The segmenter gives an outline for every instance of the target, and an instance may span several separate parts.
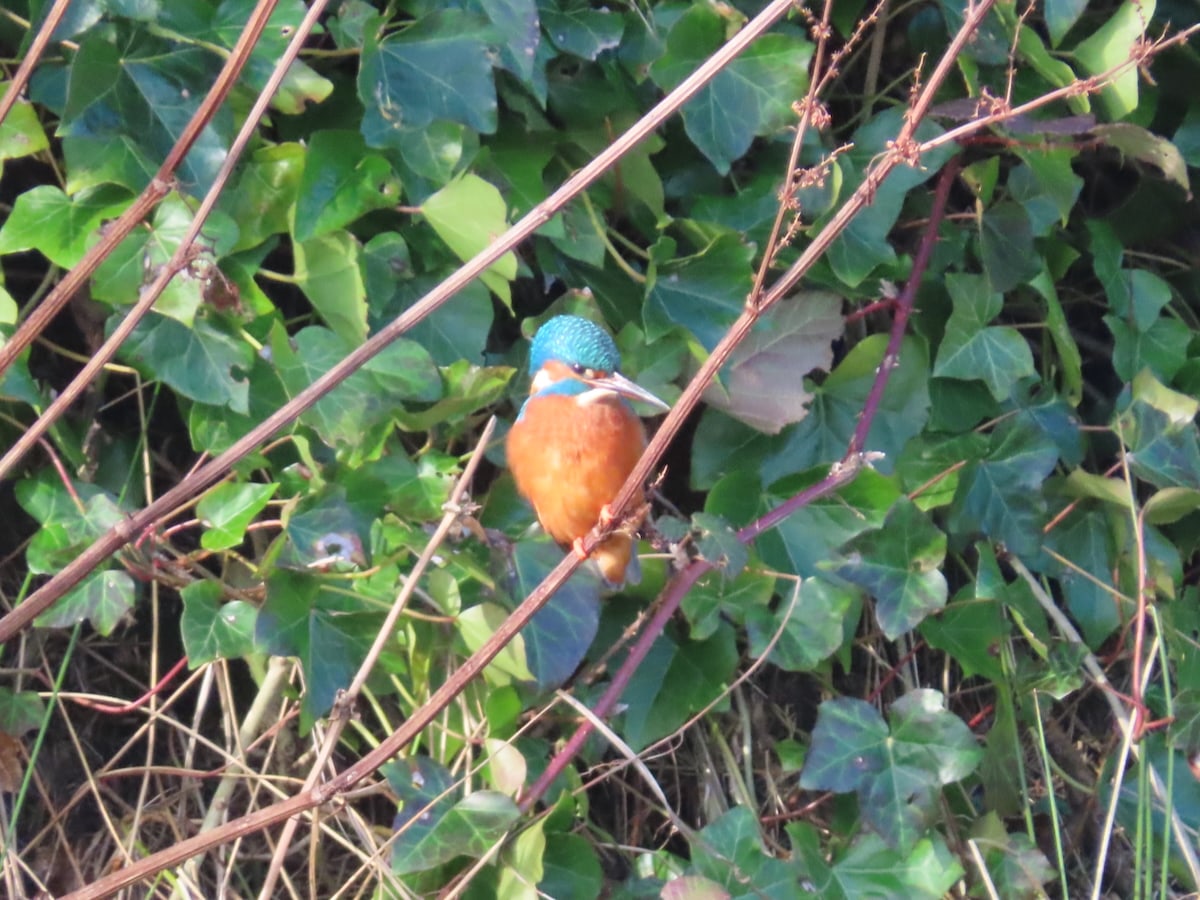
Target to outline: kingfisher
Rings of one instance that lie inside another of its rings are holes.
[[[627,400],[635,399],[666,412],[668,405],[618,372],[621,358],[612,337],[593,321],[574,315],[559,315],[540,326],[532,342],[529,364],[531,391],[507,437],[507,459],[520,494],[532,505],[543,528],[555,541],[582,556],[582,540],[599,521],[611,517],[609,507],[646,447],[644,424]],[[633,536],[618,532],[607,537],[592,553],[602,576],[613,586],[623,584],[633,552]]]

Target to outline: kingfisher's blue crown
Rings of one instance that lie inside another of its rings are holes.
[[[548,361],[555,360],[570,365],[579,364],[586,368],[610,373],[618,370],[620,365],[620,355],[612,338],[602,327],[582,317],[570,315],[561,315],[551,319],[541,326],[534,337],[531,349],[529,366],[531,374],[536,374]]]

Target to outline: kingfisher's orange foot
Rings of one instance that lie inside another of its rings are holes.
[[[573,551],[580,560],[585,560],[588,558],[588,554],[584,549],[582,537],[577,537],[572,544]]]
[[[610,505],[606,503],[601,508],[599,515],[599,524],[602,529],[606,529],[613,523],[615,516]]]

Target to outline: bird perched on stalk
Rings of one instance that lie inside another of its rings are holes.
[[[507,458],[519,492],[532,505],[543,528],[559,545],[570,546],[582,555],[582,540],[602,517],[609,518],[608,508],[647,445],[643,424],[627,399],[634,399],[667,411],[667,404],[619,373],[620,356],[612,337],[596,324],[579,316],[563,315],[548,320],[535,334],[530,355],[531,391],[507,437]],[[633,551],[632,535],[618,532],[607,537],[592,553],[602,575],[611,585],[623,584]]]

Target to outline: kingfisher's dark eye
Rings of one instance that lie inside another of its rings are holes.
[[[573,373],[577,375],[584,376],[586,369],[582,364],[577,363],[571,365],[570,368]]]

